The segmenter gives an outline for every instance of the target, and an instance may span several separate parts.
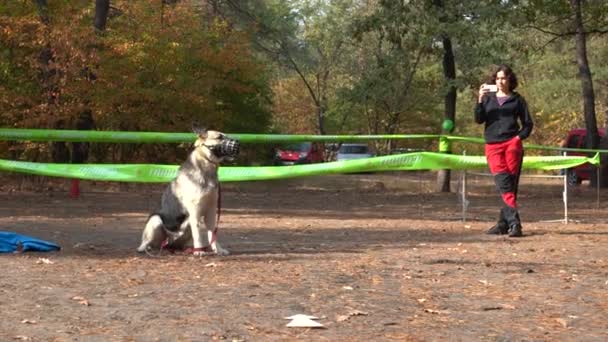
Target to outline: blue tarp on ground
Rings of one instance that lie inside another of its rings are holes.
[[[17,233],[0,231],[0,253],[7,253],[31,251],[37,251],[41,252],[56,251],[60,250],[60,246],[50,242],[27,236],[18,234]]]

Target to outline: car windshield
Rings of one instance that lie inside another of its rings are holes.
[[[342,145],[340,148],[339,153],[348,154],[367,154],[368,152],[368,147],[365,145]]]
[[[311,143],[301,143],[297,144],[292,144],[286,145],[281,147],[280,150],[286,151],[303,152],[307,151],[310,149]]]

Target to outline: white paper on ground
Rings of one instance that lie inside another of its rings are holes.
[[[293,320],[285,326],[290,327],[296,327],[315,328],[325,328],[322,324],[312,320],[306,317],[298,317],[294,319]]]

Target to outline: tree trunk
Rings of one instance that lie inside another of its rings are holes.
[[[94,27],[96,32],[100,33],[104,31],[106,26],[108,16],[110,7],[110,0],[96,0],[95,7]]]
[[[317,112],[318,122],[319,134],[321,135],[325,135],[324,119],[325,113],[324,106],[321,104],[317,104]]]
[[[455,123],[456,102],[457,96],[456,88],[453,84],[456,77],[456,68],[452,45],[450,37],[445,32],[442,36],[442,40],[444,52],[443,57],[443,69],[444,77],[448,90],[444,100],[444,120],[450,120]],[[439,170],[437,174],[437,190],[440,192],[450,192],[451,170]],[[440,0],[435,0],[434,5],[443,10],[443,2]],[[442,129],[442,134],[449,134],[452,130],[448,131]],[[440,17],[440,23],[446,20],[442,17]],[[445,152],[447,153],[451,153],[451,148]]]
[[[39,54],[38,60],[40,71],[40,83],[45,91],[46,96],[47,109],[50,115],[56,107],[59,93],[59,89],[56,81],[54,77],[57,75],[57,70],[51,65],[54,58],[52,49],[49,40],[49,30],[50,20],[48,10],[48,4],[46,0],[34,0],[40,20],[45,26],[44,32],[46,44]],[[51,158],[54,163],[66,163],[70,160],[69,151],[65,142],[51,142],[50,145]],[[52,128],[57,129],[61,129],[65,128],[65,121],[57,118],[51,118]]]
[[[581,80],[585,123],[587,133],[586,148],[597,149],[599,146],[599,133],[598,135],[595,107],[595,97],[591,73],[587,57],[586,42],[586,37],[582,17],[580,0],[570,0],[570,4],[574,15],[574,27],[576,31],[575,39],[576,47],[576,58],[579,71],[579,76]],[[606,181],[600,182],[597,177],[597,173],[593,168],[590,179],[590,186],[594,187],[599,185],[605,186]]]
[[[110,8],[110,0],[96,0],[95,5],[95,15],[93,25],[95,31],[98,35],[101,34],[105,31]],[[82,163],[86,162],[89,156],[90,147],[89,143],[79,142],[74,142],[72,145],[72,150],[71,163]],[[90,108],[84,108],[79,114],[75,124],[75,129],[80,130],[91,130],[95,128],[95,122]],[[83,71],[86,72],[87,78],[91,83],[97,79],[97,77],[88,67]],[[85,105],[89,103],[89,99],[84,99]],[[92,83],[91,86],[95,86]]]
[[[46,25],[50,24],[49,23],[48,10],[48,5],[46,0],[33,0],[36,5],[38,12],[39,17],[42,22]]]

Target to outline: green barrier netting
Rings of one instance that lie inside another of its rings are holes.
[[[83,142],[130,143],[192,143],[196,138],[195,133],[139,132],[107,131],[59,130],[0,128],[0,140],[23,141],[50,141]],[[380,135],[295,135],[273,134],[238,134],[228,133],[227,135],[244,143],[269,143],[302,142],[359,142],[375,140],[432,139],[445,138],[453,142],[461,142],[483,144],[484,140],[480,138],[433,134],[402,134]],[[592,153],[608,153],[608,150],[567,148],[529,144],[525,143],[524,146],[529,149]]]
[[[485,169],[487,166],[485,156],[464,156],[427,152],[418,152],[398,155],[394,155],[355,160],[304,165],[283,166],[245,167],[221,167],[219,171],[219,177],[222,182],[268,180],[340,173],[410,170],[429,170],[450,169],[454,170],[477,169]],[[168,182],[176,177],[178,165],[130,164],[62,164],[38,163],[19,161],[0,160],[0,171],[18,172],[46,176],[108,181],[135,182]],[[531,156],[524,158],[523,169],[536,169],[549,170],[569,168],[589,162],[597,165],[599,161],[599,154],[592,158],[582,157],[566,157],[562,156],[544,157]]]
[[[84,142],[131,143],[191,143],[196,139],[196,135],[192,133],[141,132],[103,131],[63,130],[29,129],[0,128],[0,140],[23,141],[51,141]],[[291,142],[340,142],[365,141],[381,139],[419,139],[438,138],[440,135],[430,134],[388,135],[295,135],[269,134],[230,134],[228,136],[243,143],[268,143]]]

